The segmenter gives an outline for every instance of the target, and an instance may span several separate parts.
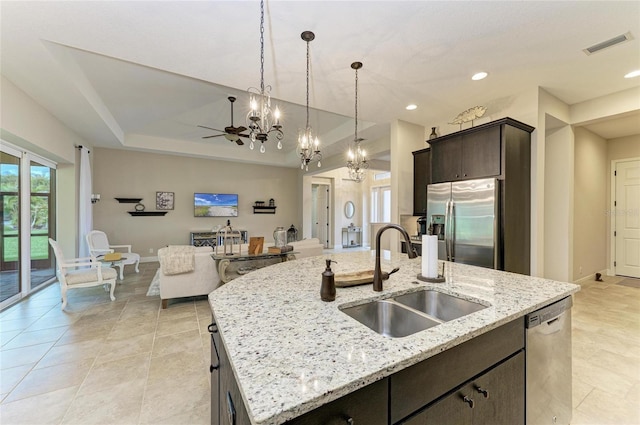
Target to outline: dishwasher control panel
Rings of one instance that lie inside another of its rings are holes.
[[[572,297],[570,296],[555,303],[549,305],[531,313],[526,316],[526,328],[533,328],[558,316],[572,307]]]

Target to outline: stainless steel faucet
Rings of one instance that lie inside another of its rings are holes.
[[[388,224],[379,229],[376,235],[376,252],[375,267],[373,281],[373,290],[378,292],[383,290],[383,283],[380,259],[380,241],[382,233],[386,230],[392,228],[398,230],[403,235],[407,248],[407,253],[409,258],[415,258],[418,256],[407,232],[402,226],[395,224]]]

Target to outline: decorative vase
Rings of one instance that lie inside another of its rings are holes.
[[[430,135],[429,136],[430,141],[432,139],[434,139],[438,137],[438,136],[436,132],[436,127],[432,127],[432,131]]]

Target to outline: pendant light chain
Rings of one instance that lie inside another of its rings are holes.
[[[358,135],[358,70],[356,67],[355,72],[355,137],[356,143],[357,145]]]
[[[310,45],[308,41],[307,40],[306,69],[306,128],[309,128],[309,103],[310,97],[309,90],[310,68]]]
[[[260,85],[261,92],[264,96],[264,38],[264,4],[265,3],[261,2],[261,9],[260,32],[260,38],[261,52],[260,61],[261,87]]]

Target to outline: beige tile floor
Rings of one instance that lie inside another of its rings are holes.
[[[210,424],[209,338],[206,326],[212,321],[206,298],[175,301],[165,310],[161,310],[159,298],[145,296],[158,263],[141,264],[139,275],[127,268],[124,281],[116,289],[116,301],[110,302],[102,287],[71,291],[67,312],[60,311],[60,295],[58,285],[52,285],[0,314],[0,421],[3,425],[20,424]],[[640,424],[640,289],[616,285],[617,278],[606,278],[604,283],[586,283],[574,299],[573,321],[574,425]]]
[[[210,387],[209,378],[210,350],[207,326],[212,320],[206,296],[175,301],[165,310],[161,310],[159,297],[146,297],[149,284],[158,266],[157,262],[140,264],[140,274],[126,268],[124,281],[116,287],[116,301],[110,303],[107,292],[101,287],[70,291],[67,312],[61,312],[59,286],[54,284],[0,314],[0,421],[3,425],[23,424],[210,424]]]

